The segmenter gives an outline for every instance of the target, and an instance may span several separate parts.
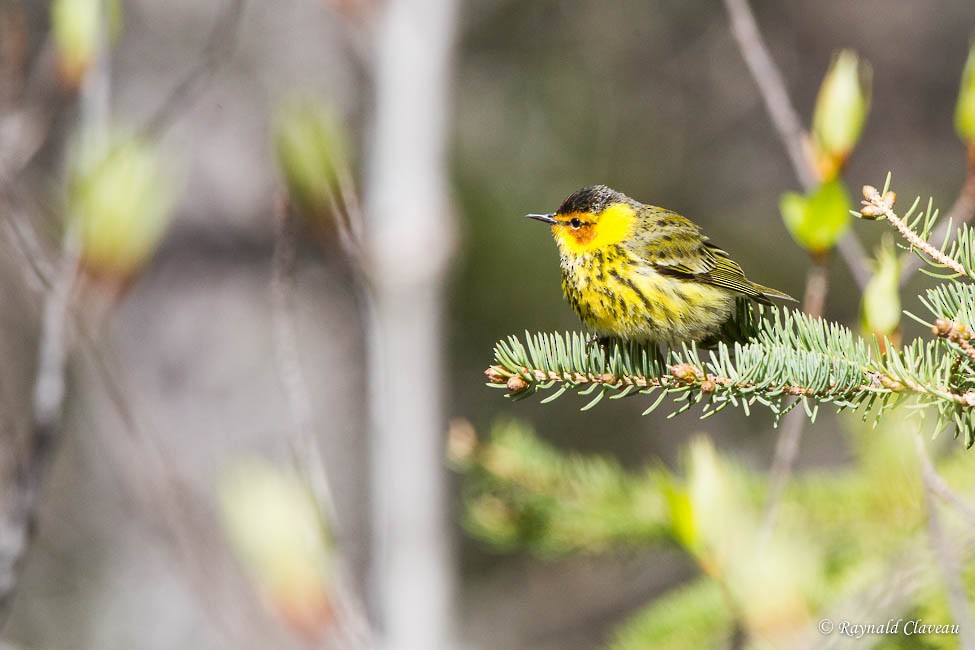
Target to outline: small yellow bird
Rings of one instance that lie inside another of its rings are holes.
[[[695,223],[670,210],[641,203],[604,185],[593,185],[572,193],[555,213],[525,215],[550,225],[561,255],[562,291],[586,327],[594,331],[599,337],[674,345],[709,339],[734,314],[736,298],[744,296],[768,305],[772,299],[795,300],[788,294],[751,282],[725,251],[712,244]]]

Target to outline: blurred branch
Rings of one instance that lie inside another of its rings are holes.
[[[794,410],[785,416],[775,447],[770,474],[770,488],[759,538],[764,542],[774,527],[779,505],[785,488],[791,477],[799,454],[801,439],[806,420],[801,410]],[[817,318],[822,317],[828,288],[828,269],[826,256],[813,256],[807,272],[802,308],[809,315]]]
[[[452,647],[451,611],[453,577],[441,439],[444,431],[442,383],[444,287],[448,260],[453,247],[454,232],[448,200],[446,165],[451,75],[457,7],[454,0],[389,0],[382,10],[375,61],[375,105],[367,179],[368,242],[375,301],[369,337],[373,429],[372,458],[375,584],[384,648],[438,650]],[[422,388],[395,379],[404,372],[423,372]]]
[[[382,3],[376,3],[371,0],[322,0],[342,21],[346,27],[341,33],[345,43],[354,56],[354,62],[359,65],[367,75],[374,62],[374,50],[375,34],[378,21],[377,11]]]
[[[800,184],[806,192],[814,191],[819,181],[818,176],[809,161],[806,150],[808,135],[788,94],[783,78],[768,50],[747,0],[723,0],[731,22],[731,29],[743,57],[757,85],[768,112],[787,153]],[[866,263],[867,256],[855,232],[851,231],[837,243],[837,248],[861,291],[865,288],[871,276]]]
[[[0,4],[0,111],[13,104],[19,100],[24,90],[28,53],[28,25],[26,11],[22,2],[16,1]]]
[[[814,191],[819,181],[818,175],[810,163],[807,148],[808,136],[788,93],[780,72],[769,52],[747,0],[723,0],[731,22],[731,29],[743,57],[757,85],[771,119],[786,150],[800,184],[806,192]],[[764,539],[774,526],[780,499],[797,460],[805,421],[801,412],[796,411],[785,418],[777,441],[771,471],[771,488],[760,535]],[[828,269],[823,258],[814,258],[808,271],[803,305],[808,314],[822,316],[828,285]],[[866,262],[866,254],[854,232],[850,231],[836,244],[840,253],[861,291],[865,289],[870,277]]]
[[[38,352],[38,362],[32,397],[32,423],[25,453],[17,465],[11,492],[6,495],[4,519],[0,525],[0,537],[3,541],[0,551],[0,625],[9,613],[11,599],[18,583],[24,557],[36,533],[37,504],[41,487],[51,464],[59,441],[66,391],[66,361],[68,353],[68,311],[78,275],[78,253],[76,233],[70,231],[65,237],[65,242],[57,276],[44,301]]]
[[[299,467],[313,494],[319,509],[323,525],[337,522],[337,515],[318,444],[315,438],[309,389],[300,363],[298,336],[296,331],[294,298],[295,286],[296,225],[286,199],[282,196],[276,199],[276,229],[272,268],[271,285],[275,364],[287,401],[292,424],[288,428],[291,451],[295,464]]]
[[[38,360],[31,401],[32,419],[25,451],[16,469],[12,493],[7,495],[6,520],[2,524],[2,537],[5,541],[0,554],[0,622],[9,614],[11,599],[19,580],[23,559],[36,534],[39,493],[58,447],[66,395],[66,374],[70,343],[68,337],[71,299],[79,278],[80,236],[68,218],[55,275],[43,303],[37,356]],[[82,128],[103,129],[108,119],[110,88],[110,76],[105,9],[99,2],[97,20],[98,37],[92,64],[83,80],[79,101],[79,121]],[[2,180],[7,181],[9,172],[4,168]]]
[[[276,199],[276,232],[271,283],[275,365],[286,396],[292,425],[287,427],[289,443],[293,459],[314,497],[321,524],[327,531],[338,527],[338,518],[320,448],[315,437],[310,393],[306,379],[301,367],[294,298],[296,287],[295,268],[297,223],[283,194]],[[370,647],[372,633],[362,603],[348,587],[344,575],[338,575],[335,586],[338,615],[336,622],[339,647],[356,649]]]
[[[941,475],[937,473],[925,448],[920,457],[922,465],[922,470],[926,489],[946,503],[952,505],[961,515],[968,526],[975,529],[975,508],[953,490],[950,487]]]
[[[170,92],[142,128],[144,134],[158,135],[167,129],[176,118],[179,111],[184,110],[193,100],[193,96],[202,91],[206,83],[225,58],[229,56],[235,48],[239,37],[240,26],[247,0],[227,0],[224,8],[218,15],[208,34],[206,44],[197,62],[184,77]]]
[[[938,484],[943,482],[935,471],[920,435],[915,435],[915,442],[922,475],[924,502],[927,513],[928,530],[933,554],[941,569],[949,607],[954,621],[959,627],[959,647],[965,650],[975,650],[975,620],[972,616],[970,606],[963,581],[962,567],[943,530],[937,506],[932,497]]]
[[[750,72],[760,91],[763,101],[788,155],[800,184],[807,191],[814,189],[818,181],[817,176],[808,162],[805,142],[808,137],[788,94],[785,83],[777,66],[771,57],[747,0],[723,0],[731,22],[731,30]]]
[[[213,561],[203,556],[202,530],[212,518],[202,510],[190,487],[156,442],[159,438],[152,429],[147,408],[134,408],[133,382],[127,377],[120,376],[120,368],[110,360],[106,349],[99,345],[97,338],[86,326],[80,314],[76,314],[80,336],[80,350],[86,357],[105,396],[121,422],[126,436],[114,441],[111,448],[116,452],[116,464],[131,492],[136,513],[146,519],[149,527],[155,532],[172,559],[181,579],[199,603],[207,619],[229,643],[237,647],[245,647],[249,641],[248,624],[253,623],[256,612],[243,598],[238,597],[229,605],[219,597],[217,575],[226,576],[233,573],[216,569]],[[226,561],[227,554],[220,553],[221,561]],[[122,443],[129,447],[123,451]]]

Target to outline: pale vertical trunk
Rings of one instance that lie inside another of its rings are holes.
[[[444,432],[442,354],[444,343],[441,322],[444,303],[444,276],[454,236],[448,203],[445,165],[450,71],[456,8],[453,0],[389,0],[378,35],[375,114],[366,186],[369,258],[375,297],[370,343],[374,431],[372,437],[374,524],[374,582],[382,647],[397,650],[436,650],[450,647],[452,567],[446,507],[442,436]]]

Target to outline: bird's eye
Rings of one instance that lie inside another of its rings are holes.
[[[573,218],[569,223],[570,227],[574,229],[578,229],[580,228],[582,224],[581,220],[577,218]]]

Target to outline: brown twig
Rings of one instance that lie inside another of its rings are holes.
[[[905,223],[893,210],[893,206],[896,200],[896,194],[890,190],[883,195],[873,186],[867,185],[862,188],[864,199],[861,211],[864,217],[873,218],[883,216],[914,249],[918,250],[935,263],[952,270],[957,275],[975,279],[975,271],[967,269],[961,264],[946,255],[932,244],[922,238]]]
[[[601,385],[610,388],[672,388],[681,387],[698,389],[710,394],[720,387],[730,389],[758,389],[774,395],[783,394],[796,397],[827,398],[832,394],[828,391],[820,391],[796,384],[770,385],[759,385],[729,377],[707,373],[692,364],[680,363],[669,366],[666,374],[660,377],[648,377],[640,375],[617,376],[611,373],[578,373],[523,367],[513,371],[499,365],[492,365],[483,372],[491,384],[506,386],[510,393],[519,393],[529,389],[530,382],[537,383],[553,382],[580,385]],[[880,373],[869,373],[870,382],[851,388],[853,394],[885,388],[899,392],[909,389],[912,393],[935,394],[967,406],[975,406],[975,391],[958,394],[945,389],[930,390],[914,382],[904,382]]]
[[[731,30],[741,53],[757,86],[780,139],[785,148],[800,185],[807,192],[814,190],[821,180],[810,162],[807,150],[808,135],[790,98],[781,74],[769,52],[747,0],[723,0],[730,19]],[[863,291],[870,278],[870,272],[865,261],[867,257],[861,243],[851,230],[836,246],[859,288]]]
[[[769,52],[747,0],[723,0],[730,19],[732,34],[759,90],[768,112],[788,155],[800,184],[808,191],[814,188],[819,180],[808,161],[806,149],[807,134],[793,105],[780,72]]]
[[[949,607],[954,621],[959,627],[959,647],[968,650],[975,650],[975,621],[972,617],[970,605],[962,579],[962,568],[954,549],[947,541],[940,519],[937,506],[932,497],[936,490],[935,485],[943,482],[936,472],[923,442],[919,436],[914,436],[921,470],[925,508],[927,512],[928,531],[933,554],[941,569]]]

